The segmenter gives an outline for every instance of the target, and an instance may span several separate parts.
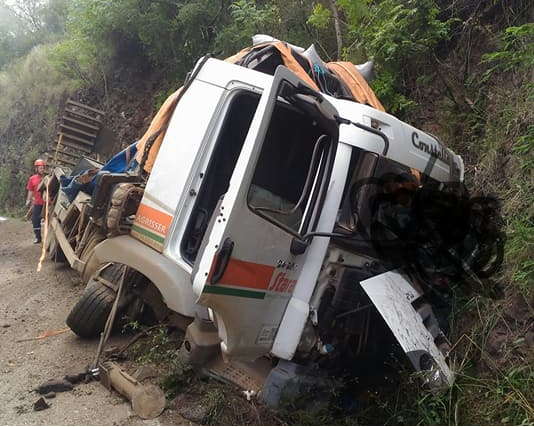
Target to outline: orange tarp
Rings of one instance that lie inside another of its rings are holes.
[[[317,85],[309,75],[305,71],[292,55],[290,47],[284,43],[280,42],[276,42],[272,44],[278,49],[281,54],[284,65],[294,73],[302,80],[316,91],[321,91]]]
[[[318,87],[311,77],[306,73],[300,64],[296,61],[291,52],[291,48],[286,44],[280,41],[270,42],[255,45],[255,46],[246,48],[234,55],[225,59],[228,62],[235,63],[238,61],[252,50],[260,50],[258,49],[269,45],[273,46],[280,52],[284,65],[294,73],[302,80],[311,87],[316,90],[319,91]]]
[[[175,102],[182,89],[180,88],[169,96],[161,107],[156,115],[153,119],[148,129],[136,145],[137,149],[136,159],[138,163],[141,163],[147,141],[154,133],[161,129],[162,130],[153,143],[148,154],[144,167],[145,172],[151,172],[155,160],[165,133],[170,117],[174,110]]]
[[[254,48],[258,47],[256,46],[250,46],[225,59],[226,62],[235,63],[245,56],[248,53]],[[264,43],[266,44],[261,44],[266,46],[269,43]],[[260,45],[259,45],[257,46],[262,46]]]
[[[327,65],[328,69],[332,72],[349,87],[354,98],[359,102],[363,104],[368,104],[381,111],[386,111],[367,82],[352,63],[348,62],[329,62]]]
[[[355,66],[349,62],[330,62],[326,64],[328,69],[347,85],[355,100],[361,103],[370,105],[379,110],[386,111],[366,81],[361,75]],[[272,43],[270,42],[259,45],[253,47],[249,47],[226,59],[226,61],[233,63],[238,61],[253,49],[257,49],[272,44],[280,53],[285,66],[295,73],[298,77],[315,90],[320,90],[314,81],[304,70],[300,64],[296,61],[291,52],[291,48],[287,44],[277,41]]]

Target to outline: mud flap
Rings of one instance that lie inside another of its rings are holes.
[[[441,389],[450,387],[454,381],[454,376],[446,361],[444,356],[438,348],[431,333],[425,326],[421,317],[412,304],[417,299],[423,295],[403,276],[397,272],[391,271],[360,282],[362,287],[369,297],[394,335],[416,371],[420,371],[424,376],[424,380],[431,389]]]

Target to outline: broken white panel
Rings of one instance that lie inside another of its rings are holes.
[[[436,345],[433,336],[424,325],[421,317],[412,305],[412,302],[421,296],[420,292],[398,272],[390,271],[361,282],[361,285],[385,321],[416,370],[420,370],[419,357],[425,352],[432,356],[441,372],[441,376],[448,386],[452,385],[453,375],[443,355]]]

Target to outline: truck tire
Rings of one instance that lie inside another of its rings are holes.
[[[134,183],[122,182],[115,186],[111,195],[110,205],[106,215],[106,226],[109,234],[114,235],[128,234],[132,224],[128,218],[135,214],[142,198],[144,189]]]
[[[69,314],[66,320],[67,324],[75,334],[82,338],[90,338],[98,336],[104,329],[108,317],[115,299],[116,291],[97,280],[91,279],[80,298]],[[116,319],[120,316],[117,315]]]
[[[83,338],[89,338],[97,336],[104,330],[109,314],[114,303],[125,266],[117,263],[110,263],[90,278],[82,295],[67,317],[66,322],[73,332]],[[131,271],[125,278],[124,288],[119,301],[113,326],[124,326],[127,320],[135,320],[144,314],[145,304],[139,296],[129,291],[130,286],[138,286],[143,279],[137,272]]]

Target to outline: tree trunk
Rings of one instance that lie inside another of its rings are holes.
[[[337,47],[337,60],[339,61],[341,60],[343,43],[341,28],[340,22],[339,13],[335,0],[329,0],[329,3],[332,14],[334,21],[334,26],[336,35]]]

